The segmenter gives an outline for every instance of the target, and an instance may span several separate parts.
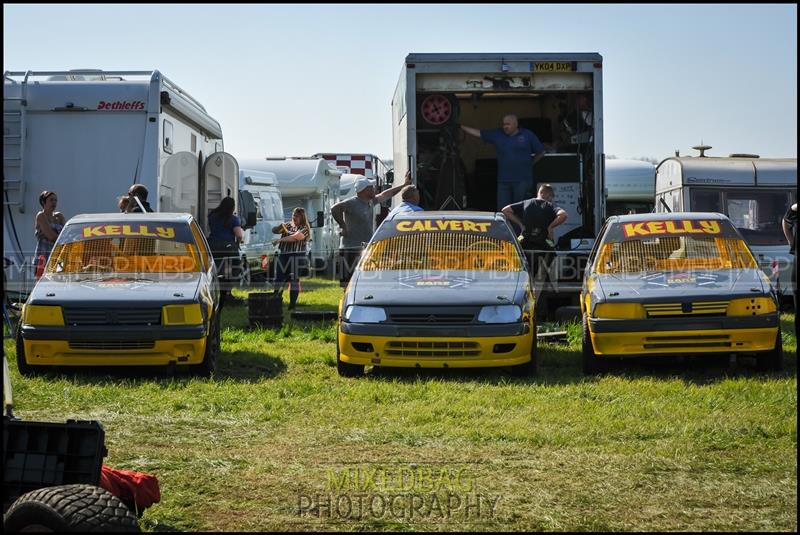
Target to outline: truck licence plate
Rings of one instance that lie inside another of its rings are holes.
[[[539,62],[534,64],[534,72],[571,72],[574,70],[574,66],[573,62]]]

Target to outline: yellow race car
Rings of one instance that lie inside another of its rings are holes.
[[[213,373],[220,342],[219,291],[216,269],[206,241],[196,221],[188,214],[149,213],[77,215],[68,221],[57,240],[43,274],[24,305],[17,333],[17,362],[21,374],[32,374],[48,366],[132,366],[172,365],[191,368],[204,376]]]
[[[782,352],[777,298],[768,278],[760,269],[742,236],[726,216],[716,213],[668,213],[614,216],[607,220],[590,255],[585,273],[581,301],[583,317],[583,365],[585,373],[597,373],[610,357],[645,355],[754,354],[761,369],[781,369]]]
[[[511,366],[513,374],[524,375],[536,372],[536,331],[534,323],[534,299],[524,257],[515,237],[502,214],[483,212],[418,212],[411,214],[401,214],[383,221],[364,251],[339,306],[337,338],[337,371],[344,376],[361,375],[366,366],[450,368]]]

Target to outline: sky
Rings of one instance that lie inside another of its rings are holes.
[[[619,158],[648,158],[660,161],[678,150],[684,155],[698,154],[690,148],[702,142],[713,147],[707,154],[754,153],[766,157],[797,157],[797,6],[793,4],[626,5],[436,4],[364,4],[38,5],[3,5],[3,70],[63,70],[81,68],[112,70],[158,70],[195,97],[222,126],[226,151],[241,159],[271,155],[296,156],[324,152],[374,153],[383,159],[392,159],[391,99],[407,53],[484,52],[595,52],[603,55],[604,152]]]

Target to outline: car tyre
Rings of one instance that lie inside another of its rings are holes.
[[[101,487],[85,484],[73,484],[41,488],[22,495],[13,503],[4,516],[4,531],[9,532],[34,531],[77,532],[140,532],[136,518],[120,499]]]
[[[203,361],[199,364],[194,366],[193,372],[199,376],[208,378],[212,377],[216,370],[216,362],[218,354],[220,350],[220,328],[219,313],[214,322],[214,326],[207,338]]]
[[[595,354],[591,339],[588,323],[588,318],[585,314],[582,321],[582,355],[583,373],[586,375],[596,375],[602,371],[604,363]]]
[[[533,329],[533,334],[530,353],[530,361],[522,364],[511,366],[511,372],[513,377],[527,377],[537,375],[537,341],[536,326],[534,322]]]
[[[363,375],[365,366],[348,363],[341,361],[338,338],[338,333],[337,331],[336,342],[336,357],[338,374],[343,377],[358,377]]]
[[[760,371],[781,371],[783,362],[781,329],[779,325],[777,333],[776,341],[773,349],[767,352],[761,353],[756,356],[757,366]]]

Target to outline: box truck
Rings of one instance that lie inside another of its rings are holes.
[[[555,188],[556,202],[570,214],[567,223],[558,228],[556,260],[550,268],[551,280],[557,279],[554,293],[549,293],[547,310],[564,305],[577,305],[585,263],[594,238],[605,218],[603,143],[602,59],[598,53],[412,53],[405,58],[392,102],[394,181],[398,185],[409,168],[421,194],[423,208],[428,209],[496,211],[497,160],[494,146],[462,133],[460,125],[481,129],[500,128],[504,114],[516,114],[520,126],[533,131],[545,146],[546,155],[534,165],[529,194],[534,197],[540,183],[550,183]]]

